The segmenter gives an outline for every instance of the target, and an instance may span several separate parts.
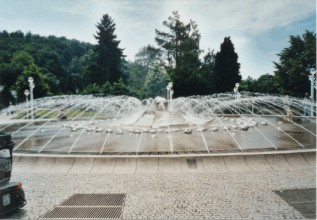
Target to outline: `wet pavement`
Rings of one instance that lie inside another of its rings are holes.
[[[205,156],[189,157],[89,157],[85,156],[75,157],[30,156],[16,155],[14,159],[14,167],[12,175],[12,181],[22,181],[28,202],[26,206],[17,212],[5,217],[11,219],[39,219],[46,213],[59,205],[74,194],[106,194],[117,193],[126,195],[121,218],[126,219],[302,219],[315,216],[310,213],[303,213],[306,209],[297,209],[277,193],[295,189],[311,190],[316,191],[316,157],[315,152],[305,153],[267,155],[231,156],[203,157]],[[316,201],[308,201],[310,206],[316,207]],[[292,194],[289,198],[295,198]]]

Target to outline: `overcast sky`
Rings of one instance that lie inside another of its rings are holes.
[[[147,0],[14,0],[0,0],[0,30],[14,31],[19,30],[45,36],[54,35],[96,44],[96,41],[93,36],[96,32],[96,25],[100,20],[103,14],[109,14],[113,19],[116,25],[117,39],[121,41],[119,46],[123,48],[128,60],[134,60],[134,56],[140,48],[149,44],[157,46],[154,40],[155,36],[155,29],[168,31],[162,24],[175,10],[179,12],[181,21],[187,23],[191,19],[197,23],[201,36],[200,48],[206,51],[211,50],[219,51],[221,45],[225,36],[230,36],[238,54],[241,65],[240,71],[244,79],[248,76],[256,78],[266,73],[273,74],[274,68],[273,61],[278,61],[276,54],[289,45],[289,35],[301,35],[307,30],[316,32],[316,0],[164,0],[151,1]]]

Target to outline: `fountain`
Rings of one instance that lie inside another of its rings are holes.
[[[47,97],[33,100],[34,112],[28,112],[27,103],[21,103],[10,110],[14,114],[7,115],[8,108],[1,111],[0,131],[11,133],[13,141],[17,142],[13,151],[23,153],[77,154],[146,155],[214,154],[228,152],[248,152],[315,149],[316,145],[316,116],[304,116],[303,100],[291,97],[277,96],[258,94],[238,93],[239,84],[235,86],[235,94],[221,94],[209,96],[197,96],[176,98],[172,100],[173,89],[171,84],[167,89],[169,95],[167,99],[160,97],[146,99],[142,101],[132,97],[122,96],[114,96],[100,97],[75,95]],[[316,115],[316,109],[313,109],[313,115]]]

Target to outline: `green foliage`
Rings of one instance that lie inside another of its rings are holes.
[[[240,74],[240,63],[238,63],[238,56],[236,52],[235,54],[234,46],[230,39],[230,37],[225,37],[223,42],[220,47],[220,51],[216,53],[215,59],[214,70],[212,76],[213,84],[213,91],[218,93],[231,91],[234,87],[235,83],[240,82],[242,78]]]
[[[90,84],[84,89],[82,93],[85,94],[105,95],[129,95],[130,92],[129,87],[126,86],[121,78],[118,81],[111,84],[108,82],[101,86],[95,83],[94,84]]]
[[[113,91],[112,85],[107,81],[103,86],[102,84],[101,90],[104,95],[108,95],[112,94],[112,89]]]
[[[34,64],[41,69],[42,74],[46,75],[49,83],[50,91],[53,94],[66,93],[71,93],[75,91],[75,89],[82,89],[84,80],[81,80],[84,76],[88,63],[85,59],[90,50],[92,51],[93,46],[87,43],[83,43],[76,40],[69,40],[64,37],[59,38],[54,36],[44,37],[30,33],[24,34],[20,31],[9,33],[3,30],[0,34],[0,84],[5,85],[11,88],[15,86],[18,77],[21,75],[25,68],[32,64]],[[75,68],[73,58],[76,58],[81,61]],[[62,85],[65,81],[68,85]],[[74,75],[74,69],[76,69],[76,73]]]
[[[1,91],[0,92],[0,109],[5,108],[3,107],[9,106],[10,102],[13,103],[15,103],[14,98],[11,93],[8,86],[4,86],[3,90]]]
[[[202,52],[199,47],[200,37],[199,31],[196,23],[191,20],[187,25],[180,21],[180,15],[174,11],[172,16],[169,17],[168,20],[163,22],[163,25],[169,29],[169,32],[163,32],[156,29],[156,36],[155,40],[164,52],[165,57],[167,64],[167,72],[174,84],[175,96],[187,96],[195,94],[206,94],[208,91],[208,84],[206,72],[200,71],[201,63],[199,57]]]
[[[21,75],[18,76],[15,86],[15,88],[17,92],[17,96],[19,100],[25,100],[24,90],[29,90],[29,87],[28,78],[33,76],[35,87],[33,91],[34,97],[34,99],[50,95],[50,89],[49,85],[47,81],[47,76],[42,73],[40,68],[34,64],[30,64],[30,65],[24,68],[24,70]]]
[[[165,96],[167,82],[172,81],[174,85],[174,97],[206,94],[232,91],[235,83],[240,81],[240,90],[267,93],[286,93],[293,96],[302,96],[309,91],[309,68],[316,68],[316,33],[307,31],[301,36],[290,36],[290,46],[283,49],[278,55],[280,61],[275,63],[274,76],[267,74],[263,75],[256,80],[249,77],[241,82],[240,67],[238,56],[229,37],[225,37],[219,52],[208,51],[201,61],[200,56],[203,51],[199,48],[200,36],[197,24],[192,20],[188,23],[183,23],[178,12],[174,12],[163,24],[168,31],[155,30],[156,34],[155,40],[159,48],[149,45],[141,48],[135,57],[135,61],[126,63],[123,53],[123,49],[119,48],[120,42],[115,34],[115,24],[109,15],[104,15],[96,26],[97,30],[95,37],[98,42],[96,46],[90,44],[55,36],[43,37],[29,33],[24,34],[20,31],[9,33],[5,31],[0,32],[0,84],[5,86],[1,96],[1,104],[5,106],[13,100],[10,90],[16,88],[19,101],[25,101],[24,90],[29,89],[27,78],[31,75],[35,81],[34,97],[38,98],[46,95],[59,94],[71,94],[79,92],[85,94],[120,95],[131,95],[140,98],[159,96]]]
[[[34,63],[35,62],[34,59],[28,52],[24,51],[18,51],[14,53],[11,59],[11,65],[17,68],[22,69],[26,66],[27,66]]]
[[[260,76],[257,80],[250,77],[250,76],[245,80],[241,80],[239,90],[242,91],[256,92],[261,93],[265,93],[274,94],[278,93],[278,91],[276,79],[273,75],[267,74]]]
[[[95,37],[98,43],[94,49],[95,54],[96,58],[95,63],[92,63],[89,70],[87,75],[89,78],[90,82],[96,83],[100,85],[104,84],[107,80],[111,83],[118,81],[122,75],[123,53],[123,49],[120,49],[119,46],[120,41],[116,40],[115,29],[115,25],[113,21],[109,15],[105,14],[102,18],[100,23],[97,24],[97,33]]]
[[[102,92],[101,86],[97,85],[95,82],[94,84],[90,84],[84,89],[82,93],[86,95],[89,94],[101,94]]]
[[[143,87],[147,73],[148,73],[148,68],[142,65],[137,62],[128,62],[127,66],[129,74],[128,77],[128,84],[129,86],[137,89],[141,89]]]
[[[247,79],[243,80],[240,81],[239,91],[240,89],[240,91],[257,92],[257,80],[252,78],[253,77],[248,76]]]
[[[206,78],[205,84],[206,83],[207,83],[206,87],[207,91],[205,92],[209,93],[214,90],[212,89],[215,87],[213,79],[213,74],[215,62],[215,56],[214,51],[208,51],[206,55],[204,57],[203,62],[201,68],[201,72]]]
[[[149,46],[142,47],[139,51],[135,56],[135,62],[140,65],[146,68],[146,72],[148,72],[155,64],[160,63],[162,62],[161,57],[162,59],[162,53],[161,49],[157,48],[153,47],[155,46],[147,45]]]
[[[146,77],[144,85],[144,91],[147,97],[152,97],[161,96],[165,97],[166,95],[166,87],[169,81],[169,78],[164,68],[157,64],[152,67]]]
[[[111,91],[110,95],[129,95],[129,89],[124,83],[121,77],[117,82],[114,82],[110,91]]]
[[[279,63],[274,62],[276,70],[274,71],[276,80],[279,90],[279,92],[294,96],[303,97],[306,92],[309,92],[310,84],[308,77],[310,68],[316,68],[316,34],[312,32],[307,31],[301,36],[290,36],[290,46],[284,49],[278,54],[279,58]]]
[[[257,80],[257,92],[263,93],[267,93],[272,94],[278,93],[277,85],[276,80],[276,79],[273,75],[267,74],[260,76]]]

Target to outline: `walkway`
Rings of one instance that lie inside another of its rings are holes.
[[[122,219],[262,219],[301,219],[305,216],[277,194],[289,189],[310,189],[316,187],[316,153],[297,153],[291,154],[206,157],[158,158],[132,158],[92,157],[88,158],[78,157],[31,157],[15,156],[14,161],[14,169],[12,175],[12,181],[22,181],[28,203],[23,209],[7,218],[37,219],[60,204],[74,194],[123,193],[126,197],[122,215]],[[300,201],[306,208],[306,212],[316,205],[315,201]]]

